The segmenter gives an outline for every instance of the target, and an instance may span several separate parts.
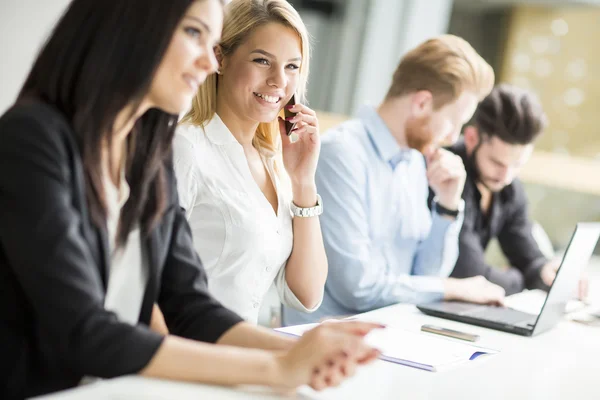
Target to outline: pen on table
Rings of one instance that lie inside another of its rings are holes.
[[[445,336],[463,340],[474,342],[479,340],[480,336],[475,334],[468,333],[441,327],[427,324],[421,325],[421,331]]]

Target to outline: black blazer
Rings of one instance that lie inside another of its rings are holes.
[[[153,303],[158,301],[171,334],[206,342],[215,342],[226,330],[241,321],[240,317],[223,307],[208,294],[206,274],[194,249],[190,230],[179,204],[172,164],[167,160],[169,196],[167,211],[143,244],[148,252],[149,278],[137,327],[118,321],[115,314],[104,309],[108,267],[107,231],[94,228],[86,202],[82,162],[71,126],[59,111],[44,103],[36,102],[27,105],[17,105],[0,118],[0,398],[21,398],[74,387],[84,375],[106,378],[136,373],[145,367],[160,345],[163,337],[148,329]]]

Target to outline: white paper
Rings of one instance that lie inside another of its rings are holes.
[[[539,289],[528,290],[505,297],[505,304],[506,306],[519,311],[534,315],[539,315],[547,296],[547,292]]]
[[[476,353],[495,354],[499,351],[468,344],[422,332],[414,332],[389,326],[385,328],[373,330],[365,339],[368,344],[380,350],[384,360],[408,364],[415,363],[430,367],[428,369],[436,371],[448,366],[467,361]],[[308,324],[277,329],[278,331],[299,336],[318,324]],[[420,366],[412,365],[418,368]]]
[[[546,299],[548,293],[540,289],[535,289],[531,290],[528,290],[506,297],[505,301],[505,305],[516,310],[528,313],[534,315],[539,315]],[[581,310],[586,307],[585,303],[578,300],[569,300],[566,305],[565,312],[566,314]]]

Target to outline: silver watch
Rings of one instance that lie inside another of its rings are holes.
[[[312,207],[304,208],[296,206],[292,201],[290,207],[291,213],[292,211],[293,216],[298,217],[313,217],[321,215],[323,213],[323,209],[322,200],[319,194],[317,194],[317,201],[316,205]]]

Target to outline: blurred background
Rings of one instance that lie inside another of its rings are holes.
[[[378,104],[384,97],[399,59],[409,49],[428,38],[446,32],[462,36],[494,67],[498,82],[507,82],[533,90],[539,95],[550,121],[548,129],[537,143],[536,152],[522,174],[531,204],[531,214],[547,234],[550,246],[559,252],[564,249],[577,221],[600,221],[600,58],[597,45],[600,38],[600,1],[519,0],[290,0],[304,19],[313,38],[313,51],[308,95],[311,107],[319,111],[322,129],[353,115],[362,104]],[[44,38],[69,0],[0,0],[0,48],[3,52],[0,67],[0,113],[4,112],[13,101]],[[487,254],[491,262],[502,265],[503,260],[495,245]],[[263,308],[262,323],[271,317],[276,300]]]
[[[600,40],[600,1],[519,0],[291,0],[304,19],[314,39],[314,45],[308,97],[313,108],[339,115],[353,115],[362,104],[377,104],[383,99],[398,61],[405,52],[430,37],[443,33],[451,33],[465,38],[493,66],[498,82],[508,82],[534,91],[538,94],[550,121],[547,131],[537,142],[535,155],[522,174],[531,203],[531,214],[547,233],[554,248],[560,250],[566,247],[576,221],[600,219],[600,57],[595,40]],[[490,261],[503,262],[496,246],[492,246],[488,254]]]

